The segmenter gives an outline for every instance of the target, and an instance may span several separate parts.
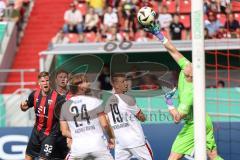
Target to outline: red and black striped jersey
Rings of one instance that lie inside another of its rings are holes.
[[[28,98],[28,106],[30,107],[34,107],[35,115],[36,115],[35,126],[39,132],[41,132],[45,135],[58,135],[60,131],[59,122],[59,112],[61,109],[62,104],[65,102],[65,98],[66,97],[62,96],[55,91],[53,90],[49,92],[47,96],[43,96],[41,93],[41,90],[36,90],[31,93]]]

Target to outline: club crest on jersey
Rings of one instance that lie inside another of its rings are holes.
[[[48,105],[49,105],[54,101],[50,99],[49,99],[48,101]]]
[[[117,97],[113,97],[110,101],[112,103],[117,103],[118,101]]]

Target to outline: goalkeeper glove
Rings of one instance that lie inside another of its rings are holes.
[[[169,110],[174,109],[173,101],[172,98],[176,91],[176,88],[174,88],[174,89],[170,91],[165,94],[165,101],[168,106],[168,108]]]
[[[168,42],[168,39],[161,33],[160,29],[160,25],[155,22],[151,24],[146,26],[143,25],[145,31],[147,31],[153,34],[154,35],[164,44]]]

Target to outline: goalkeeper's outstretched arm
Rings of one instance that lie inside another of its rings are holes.
[[[162,34],[158,25],[156,24],[152,24],[149,26],[143,26],[145,29],[146,30],[150,32],[154,35],[159,39],[170,54],[175,61],[178,62],[183,56],[170,41]]]
[[[178,62],[183,56],[176,48],[171,42],[167,40],[167,42],[163,44],[164,46],[170,54],[175,61]]]

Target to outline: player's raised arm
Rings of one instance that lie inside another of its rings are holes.
[[[175,61],[178,62],[183,56],[170,41],[161,33],[160,29],[158,24],[154,23],[150,24],[152,25],[147,26],[143,26],[145,29],[146,30],[153,34],[154,35],[159,39],[170,54]]]
[[[21,102],[20,106],[21,110],[25,112],[26,111],[30,108],[34,106],[34,95],[35,91],[34,91],[29,95],[28,99],[22,102]]]
[[[25,112],[25,110],[26,112],[29,108],[27,104],[27,101],[22,101],[24,102],[21,102],[20,106],[21,110]]]

